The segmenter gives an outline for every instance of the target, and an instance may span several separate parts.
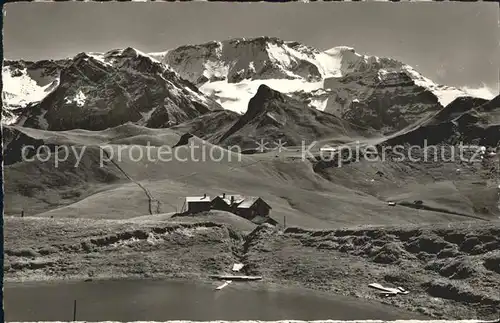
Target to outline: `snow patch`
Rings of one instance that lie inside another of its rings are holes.
[[[320,111],[324,111],[328,103],[328,98],[323,98],[325,99],[311,99],[309,106],[310,106]]]
[[[250,63],[249,61],[249,70],[254,73],[256,72],[255,68],[254,63],[252,60]]]
[[[207,98],[194,91],[190,88],[188,87],[183,88],[193,96],[195,97],[202,102],[206,103],[208,101]]]
[[[142,56],[152,60],[154,62],[158,63],[161,61],[157,59],[152,56],[145,53],[135,48],[132,49],[136,52],[136,53],[138,56]]]
[[[140,112],[140,113],[142,117],[140,121],[140,122],[142,125],[146,125],[149,120],[150,120],[152,115],[155,110],[153,107],[152,109],[147,112]]]
[[[1,116],[1,123],[6,125],[10,125],[16,123],[19,119],[19,117],[18,117],[13,114],[8,110],[4,110]]]
[[[285,118],[279,118],[272,113],[268,112],[266,114],[267,118],[268,117],[274,121],[275,122],[283,126],[286,124],[286,116],[282,116]],[[279,119],[283,119],[284,120],[279,120]]]
[[[377,73],[377,77],[379,81],[383,81],[384,80],[386,75],[390,72],[384,69],[379,69]]]
[[[292,63],[292,60],[290,56],[282,46],[278,46],[272,43],[267,45],[267,49],[271,62],[277,63],[285,67],[289,67]]]
[[[48,111],[44,111],[41,115],[38,116],[38,125],[39,125],[41,129],[48,129],[49,127],[49,125],[45,117],[45,115],[47,112]]]
[[[80,90],[72,97],[66,97],[65,99],[65,103],[68,104],[77,103],[75,104],[79,107],[83,107],[85,105],[86,101],[86,97],[84,93]]]
[[[59,81],[58,79],[55,87],[53,83],[50,83],[44,86],[39,86],[36,81],[29,77],[26,68],[14,71],[9,66],[2,68],[3,86],[2,99],[7,109],[10,106],[18,108],[24,108],[27,104],[41,101],[46,96],[50,93],[52,89],[56,87]]]
[[[466,92],[453,87],[444,86],[438,85],[429,79],[423,76],[412,68],[410,65],[403,66],[403,70],[407,72],[414,81],[416,85],[422,86],[430,91],[436,95],[440,104],[443,106],[447,105],[457,98],[459,97],[468,96]]]
[[[215,97],[219,104],[221,104],[224,108],[235,112],[244,113],[247,109],[249,101],[256,93],[260,85],[264,84],[275,90],[285,94],[301,91],[310,92],[314,90],[321,89],[323,86],[323,82],[307,82],[301,79],[288,80],[280,79],[268,79],[266,80],[244,80],[239,83],[229,83],[226,81],[218,81],[204,84],[200,88],[201,92],[210,97]]]
[[[337,51],[326,51],[321,53],[320,53],[315,56],[315,60],[318,62],[318,66],[324,77],[338,77],[342,76],[341,68],[342,64],[342,58]]]
[[[224,62],[220,61],[207,61],[204,65],[204,67],[203,76],[207,78],[208,79],[223,79],[227,78],[227,76],[229,72],[229,66],[225,65]]]
[[[471,96],[485,99],[490,100],[499,95],[500,91],[498,88],[495,90],[483,84],[481,87],[462,87],[459,89]]]
[[[353,48],[345,46],[337,46],[323,52],[321,56],[318,55],[317,57],[323,66],[323,69],[329,72],[325,74],[325,77],[339,77],[343,76],[352,71],[355,70],[360,63],[377,62],[379,58],[374,58],[370,60],[370,57],[358,54]]]
[[[112,66],[112,64],[106,60],[106,58],[104,54],[100,53],[88,53],[87,55],[91,57],[105,65],[110,66]]]
[[[141,56],[146,58],[156,63],[161,63],[157,58],[147,54],[135,48],[130,47],[123,49],[117,49],[111,50],[103,54],[96,53],[86,54],[104,63],[113,65],[122,61],[121,59],[126,58],[131,54],[135,57]]]
[[[148,53],[146,54],[156,60],[161,62],[164,58],[168,52],[169,51],[165,51],[161,52],[154,52]]]

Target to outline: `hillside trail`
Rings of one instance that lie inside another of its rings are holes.
[[[130,176],[116,161],[111,158],[108,152],[100,147],[100,148],[106,155],[106,156],[117,169],[129,180],[138,186],[145,194],[148,200],[148,213],[151,215],[156,215],[161,213],[161,202],[154,197],[148,189],[148,188],[138,181],[137,181]]]

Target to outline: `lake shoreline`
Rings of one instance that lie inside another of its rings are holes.
[[[7,313],[16,320],[21,319],[25,320],[33,318],[21,312],[26,309],[50,319],[59,320],[60,316],[51,316],[47,309],[52,309],[60,314],[62,302],[65,314],[71,307],[73,299],[78,300],[78,307],[87,311],[81,315],[87,320],[94,320],[118,318],[124,319],[124,312],[133,308],[138,311],[133,313],[134,320],[157,319],[165,306],[171,308],[174,312],[165,312],[169,319],[207,320],[222,319],[236,319],[240,320],[253,319],[265,320],[288,319],[386,319],[424,319],[428,317],[372,301],[307,289],[266,283],[242,282],[232,283],[222,290],[216,291],[213,286],[220,285],[220,281],[213,285],[208,282],[191,280],[139,279],[130,278],[109,280],[104,279],[87,282],[73,280],[44,282],[14,283],[5,284],[6,305]],[[188,312],[194,310],[193,305],[198,311],[194,317]],[[204,305],[210,307],[200,312]],[[39,302],[47,302],[41,308]],[[107,310],[108,306],[116,310]],[[96,304],[96,297],[101,299]],[[184,307],[190,311],[183,312]],[[309,311],[310,306],[316,308]],[[18,304],[23,304],[21,310]]]
[[[5,244],[4,281],[7,285],[41,283],[52,285],[62,282],[120,280],[193,281],[214,288],[222,283],[209,275],[230,274],[233,263],[244,263],[241,274],[263,276],[263,281],[233,284],[226,288],[263,289],[295,288],[335,296],[353,297],[360,301],[368,301],[421,315],[438,319],[478,318],[487,320],[496,318],[499,301],[494,287],[500,280],[493,270],[498,252],[489,251],[496,243],[498,227],[493,224],[476,225],[463,240],[478,241],[476,254],[468,254],[442,239],[461,236],[460,226],[454,227],[367,228],[314,231],[297,228],[283,229],[261,226],[246,236],[231,227],[215,223],[173,224],[163,222],[100,224],[83,224],[78,221],[27,219],[5,219]],[[453,264],[460,260],[467,270],[463,279],[447,278],[439,270],[443,264]],[[410,291],[408,295],[384,297],[367,285],[377,283],[391,287],[401,286]],[[414,251],[419,242],[444,249],[433,253]],[[447,253],[449,258],[438,258]],[[37,235],[37,240],[29,239]]]

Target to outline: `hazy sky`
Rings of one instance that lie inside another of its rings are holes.
[[[415,67],[421,73],[439,83],[457,86],[481,87],[484,83],[498,92],[500,53],[499,7],[494,3],[439,3],[425,2],[419,3],[343,2],[311,3],[222,3],[218,2],[148,3],[126,2],[80,3],[76,2],[34,3],[7,3],[4,8],[4,56],[9,59],[23,58],[30,60],[67,57],[83,51],[102,51],[130,46],[135,47],[145,52],[162,51],[186,44],[193,44],[236,37],[274,36],[287,40],[294,40],[322,49],[343,45],[354,47],[358,52],[396,58]]]

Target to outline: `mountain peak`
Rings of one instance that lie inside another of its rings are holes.
[[[264,80],[273,79],[302,80],[309,83],[317,82],[329,77],[339,77],[354,72],[362,72],[370,70],[402,68],[405,64],[393,59],[362,55],[356,52],[353,47],[339,46],[323,51],[314,48],[295,41],[285,41],[276,37],[261,36],[253,38],[238,38],[195,45],[182,46],[166,52],[162,62],[170,66],[182,77],[200,86],[204,84],[219,81],[225,81],[229,83],[238,83],[245,80]]]
[[[309,107],[305,103],[287,96],[265,85],[261,85],[249,103],[248,110],[219,139],[219,144],[228,145],[241,144],[240,147],[251,150],[257,142],[264,140],[268,142],[280,140],[291,145],[298,145],[302,142],[339,134],[348,136],[355,133],[350,126],[339,118],[331,114],[322,112]]]
[[[10,77],[8,91],[4,91],[4,95],[8,100],[8,112],[3,113],[3,122],[14,123],[28,127],[55,130],[82,129],[99,130],[129,121],[150,127],[161,127],[179,123],[220,107],[216,102],[204,96],[194,85],[182,79],[173,71],[135,48],[129,47],[123,49],[116,49],[104,53],[82,52],[60,64],[44,64],[43,69],[39,64],[27,67],[8,66],[2,69],[4,77]],[[18,86],[19,82],[26,86]]]
[[[355,50],[354,48],[347,46],[336,46],[325,51],[325,53],[330,54],[335,54],[341,52],[351,52],[349,53],[357,54]],[[360,57],[361,55],[358,54]]]
[[[312,81],[318,81],[323,77],[317,66],[310,56],[311,49],[306,46],[300,46],[295,43],[286,42],[276,37],[264,37],[249,38],[238,38],[216,42],[211,42],[199,45],[182,46],[167,52],[163,60],[165,64],[170,66],[184,78],[198,85],[218,81],[225,81],[229,83],[236,83],[246,80],[281,79],[306,79]]]
[[[259,87],[256,94],[255,93],[254,99],[261,101],[264,101],[272,99],[276,99],[282,101],[284,100],[283,95],[279,92],[274,90],[268,86],[264,84],[263,84],[259,86]]]
[[[263,84],[259,86],[259,87],[255,96],[251,98],[248,104],[248,108],[246,114],[247,115],[252,118],[260,113],[265,112],[266,109],[272,101],[281,102],[285,102],[285,96],[281,93],[270,88],[269,86]]]
[[[225,42],[230,43],[253,43],[257,44],[264,45],[268,43],[277,44],[282,44],[285,42],[281,39],[276,37],[264,36],[257,36],[259,37],[245,38],[236,38],[225,41]]]

